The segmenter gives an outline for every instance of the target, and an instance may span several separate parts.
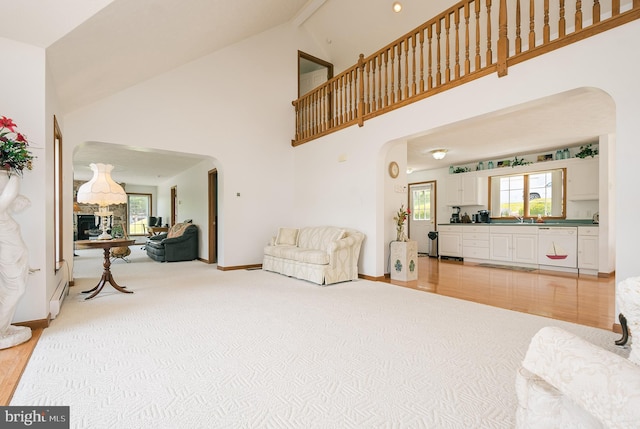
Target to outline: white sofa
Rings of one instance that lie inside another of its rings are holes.
[[[269,245],[264,248],[263,270],[274,272],[324,285],[358,279],[358,262],[361,245],[364,239],[364,234],[352,229],[326,226],[291,228],[280,228],[277,236],[273,237]]]
[[[516,414],[516,427],[520,429],[527,428],[561,429],[573,428],[580,429],[603,428],[640,428],[640,366],[616,354],[594,345],[568,332],[556,327],[544,327],[533,338],[521,367],[516,377],[516,388],[518,403]]]

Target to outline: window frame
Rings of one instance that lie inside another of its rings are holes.
[[[63,213],[63,198],[64,194],[63,189],[63,143],[62,134],[55,114],[53,117],[53,182],[54,209],[53,207],[54,221],[54,272],[57,272],[62,267],[64,262],[63,241],[64,232]]]
[[[152,202],[152,198],[153,198],[151,193],[133,192],[127,192],[127,200],[126,229],[129,236],[143,236],[147,235],[146,222],[149,216],[152,216],[152,209],[153,205]],[[148,206],[147,215],[144,221],[144,229],[141,233],[137,232],[134,233],[131,228],[131,208],[132,206],[130,200],[131,197],[142,197],[148,197]]]
[[[489,181],[488,185],[489,193],[489,208],[492,219],[516,220],[518,216],[502,216],[500,208],[494,211],[494,195],[492,194],[494,191],[493,180],[499,180],[506,177],[512,177],[523,176],[523,218],[534,218],[538,216],[537,214],[530,214],[530,198],[525,198],[525,196],[530,196],[530,183],[529,176],[556,172],[560,171],[562,175],[561,186],[562,195],[559,201],[561,204],[561,215],[557,216],[540,216],[544,220],[555,220],[566,219],[567,215],[567,167],[541,170],[527,171],[518,173],[488,176]],[[498,192],[502,191],[498,183]]]

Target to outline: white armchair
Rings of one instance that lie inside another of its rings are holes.
[[[619,428],[624,429],[640,427],[640,367],[629,360],[592,344],[568,332],[556,327],[544,327],[533,338],[521,367],[516,377],[516,388],[518,403],[516,415],[516,427],[520,429],[526,428],[563,429]]]

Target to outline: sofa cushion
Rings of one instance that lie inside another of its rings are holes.
[[[300,248],[320,250],[327,251],[329,244],[346,236],[346,231],[343,229],[335,227],[326,226],[324,227],[314,227],[302,228],[299,233],[298,240],[298,245]]]
[[[282,246],[284,245],[289,246],[296,246],[298,243],[298,236],[299,230],[296,228],[279,228],[275,243],[276,246]]]
[[[264,254],[274,257],[301,262],[319,265],[328,265],[330,258],[328,253],[324,251],[311,249],[305,249],[294,246],[288,246],[283,245],[279,246],[267,246],[264,250]]]

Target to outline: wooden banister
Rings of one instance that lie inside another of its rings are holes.
[[[575,0],[575,19],[569,21],[573,28],[567,28],[565,0],[552,1],[545,0],[542,6],[543,18],[541,22],[536,21],[536,0],[529,0],[529,7],[521,8],[521,0],[502,0],[496,5],[490,0],[463,0],[369,56],[360,55],[356,64],[291,103],[295,111],[295,133],[291,144],[295,146],[355,124],[362,127],[366,120],[489,74],[495,72],[501,77],[507,75],[510,66],[640,18],[640,0],[622,0],[626,10],[621,12],[621,0],[592,0],[591,7],[582,5],[582,0]],[[521,37],[522,23],[528,20],[529,24],[528,37]],[[497,40],[493,39],[492,20],[498,23]],[[509,42],[509,36],[514,37],[515,43],[513,51]],[[603,16],[600,10],[611,10],[611,16]],[[587,24],[583,29],[583,13],[587,13]],[[557,22],[550,22],[550,16],[558,16]],[[508,17],[514,17],[513,22],[509,22]]]

